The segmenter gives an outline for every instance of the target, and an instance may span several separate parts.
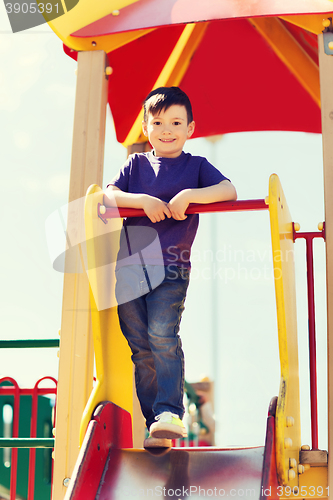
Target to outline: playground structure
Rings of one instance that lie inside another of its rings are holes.
[[[87,235],[81,234],[81,242],[91,240],[94,253],[96,223],[110,234],[110,225],[119,225],[120,219],[108,219],[108,226],[100,220],[107,217],[98,207],[99,187],[102,182],[106,103],[110,103],[119,140],[131,151],[147,149],[139,130],[141,121],[139,112],[142,98],[154,87],[161,85],[180,85],[193,97],[187,87],[197,70],[195,63],[202,64],[202,46],[224,28],[228,37],[239,23],[243,36],[233,40],[239,52],[250,34],[249,26],[255,27],[256,36],[260,34],[272,50],[282,69],[284,63],[297,80],[300,99],[298,111],[285,110],[279,101],[278,85],[269,89],[276,106],[267,120],[267,108],[262,112],[254,125],[238,118],[240,130],[291,130],[320,132],[320,116],[319,105],[321,99],[324,154],[325,201],[325,232],[327,256],[327,282],[328,340],[332,339],[333,285],[331,244],[333,227],[333,202],[329,196],[333,182],[330,163],[333,152],[331,112],[333,101],[330,90],[333,78],[332,50],[329,45],[332,32],[330,1],[309,3],[306,9],[300,1],[288,9],[283,1],[280,8],[263,6],[263,10],[250,10],[226,15],[218,11],[213,14],[198,13],[198,2],[192,2],[190,11],[180,8],[176,17],[168,16],[169,8],[161,0],[113,3],[89,10],[82,0],[76,8],[49,24],[65,43],[65,52],[78,60],[77,89],[69,202],[83,198],[89,186],[93,185],[93,191],[87,198]],[[265,448],[249,450],[222,450],[181,452],[177,450],[163,458],[151,457],[143,451],[120,450],[132,446],[130,416],[134,411],[132,390],[123,391],[122,387],[132,387],[132,374],[128,350],[120,336],[114,308],[95,312],[99,308],[90,307],[96,300],[93,291],[94,277],[75,273],[65,274],[61,334],[53,498],[57,500],[64,498],[68,484],[67,498],[81,498],[78,488],[88,485],[93,471],[94,484],[84,498],[94,498],[107,460],[113,460],[119,478],[138,460],[145,461],[139,476],[156,466],[156,475],[161,476],[173,464],[180,464],[186,481],[192,481],[198,469],[213,463],[219,471],[219,483],[207,483],[207,487],[224,487],[222,470],[235,458],[235,468],[251,469],[255,478],[255,488],[259,495],[272,486],[275,490],[275,497],[284,497],[279,487],[299,488],[301,497],[325,497],[333,480],[333,466],[326,454],[316,452],[315,399],[312,398],[313,450],[301,450],[298,381],[297,343],[294,298],[293,270],[282,260],[274,262],[277,275],[276,286],[281,372],[281,386],[277,402],[272,403],[268,418]],[[295,236],[294,227],[277,178],[273,177],[270,184],[268,205],[261,200],[261,209],[269,208],[271,221],[273,254],[291,251]],[[161,50],[159,33],[167,41],[160,54],[157,65],[149,65],[144,83],[135,81],[138,92],[131,92],[129,106],[133,111],[121,117],[123,81],[129,81],[130,64],[141,64],[140,55],[148,50]],[[319,69],[311,55],[311,35],[307,39],[308,52],[302,45],[303,34],[318,35]],[[196,117],[200,124],[210,121],[200,117],[200,108],[208,109],[200,90],[193,91]],[[329,451],[333,449],[332,432],[332,373],[329,366]],[[228,115],[231,126],[219,129],[198,129],[197,136],[239,130]],[[82,214],[74,209],[69,212],[68,230],[76,226]],[[95,346],[97,381],[93,392],[93,335]],[[169,488],[179,488],[181,478],[170,475]],[[122,422],[123,433],[115,440],[114,423]],[[243,107],[240,100],[230,106],[233,115],[239,117],[238,106]],[[155,8],[162,5],[157,27],[154,23]],[[107,328],[113,333],[110,342],[105,346]],[[73,260],[78,269],[82,266],[79,253]],[[328,360],[332,359],[332,342],[328,341]],[[246,61],[242,60],[235,66],[242,72]],[[257,96],[254,85],[248,89],[250,96]],[[91,463],[98,464],[98,471],[89,469]],[[109,484],[115,484],[115,478],[108,477]],[[241,207],[244,202],[235,202],[234,207]],[[79,443],[83,444],[77,462]],[[113,402],[106,405],[99,405],[104,400]],[[231,81],[241,80],[235,74]],[[312,381],[315,386],[315,367]],[[262,52],[256,59],[261,62]],[[97,267],[88,265],[89,271]],[[289,79],[290,89],[295,90]],[[124,410],[115,409],[115,404]]]
[[[301,436],[297,330],[293,246],[297,234],[278,177],[272,174],[269,185],[268,199],[216,203],[205,205],[190,205],[186,213],[268,209],[270,217],[277,311],[281,373],[279,397],[272,400],[269,412],[265,447],[226,449],[175,448],[167,457],[156,457],[141,449],[133,449],[131,418],[133,414],[132,393],[124,390],[124,382],[120,383],[119,377],[130,387],[132,376],[132,365],[116,364],[115,352],[121,353],[122,362],[126,357],[127,347],[116,323],[113,302],[115,281],[114,272],[119,234],[119,217],[144,215],[143,210],[108,208],[103,207],[103,191],[94,184],[88,189],[85,206],[87,265],[91,290],[92,324],[95,350],[97,381],[84,413],[81,425],[81,439],[85,436],[78,461],[72,476],[66,499],[95,498],[121,498],[125,495],[155,491],[156,495],[165,488],[171,491],[183,491],[190,487],[191,495],[198,499],[203,491],[231,492],[237,486],[239,492],[250,490],[256,498],[285,498],[292,491],[305,497],[327,497],[327,454],[303,451],[301,455]],[[318,447],[318,432],[316,402],[316,382],[314,379],[311,388],[313,450]],[[315,340],[311,332],[312,348],[310,352],[311,378],[316,374],[313,355]],[[310,241],[315,237],[324,237],[323,230],[317,233],[298,234]],[[312,294],[310,286],[309,290],[310,302]],[[285,495],[282,487],[287,487]],[[308,271],[310,285],[311,277]]]

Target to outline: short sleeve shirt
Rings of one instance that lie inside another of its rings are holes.
[[[184,189],[208,187],[229,179],[208,162],[206,158],[183,152],[176,158],[155,157],[152,152],[131,155],[121,169],[116,177],[110,183],[123,191],[131,193],[144,193],[168,202],[178,193]],[[162,221],[154,223],[147,217],[132,217],[124,220],[124,233],[121,237],[120,250],[118,257],[118,264],[129,256],[138,253],[138,263],[143,263],[139,253],[145,248],[145,253],[144,263],[155,265],[161,263],[161,251],[164,265],[174,264],[181,267],[190,267],[190,257],[191,249],[198,227],[199,218],[198,214],[188,215],[185,220],[179,221],[172,218],[166,218]],[[128,230],[133,231],[133,227],[151,228],[146,230],[136,230],[134,240],[129,245]],[[153,235],[158,237],[160,246],[152,245]],[[142,237],[138,237],[141,233]]]

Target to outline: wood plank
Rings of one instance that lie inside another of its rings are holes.
[[[89,295],[89,284],[86,274],[82,272],[83,248],[79,243],[84,242],[83,203],[87,188],[94,183],[102,184],[107,94],[107,78],[104,71],[108,61],[103,51],[79,52],[71,166],[67,231],[68,246],[76,246],[77,250],[72,259],[65,262],[65,270],[70,271],[64,274],[63,303],[61,330],[55,448],[55,459],[53,485],[53,500],[62,500],[67,490],[63,483],[66,478],[70,478],[79,452],[79,433],[81,417],[92,388],[93,372],[93,355]]]
[[[328,456],[328,455],[327,451],[323,450],[302,450],[304,451],[300,451],[300,463],[303,465],[308,464],[314,466],[327,466]]]

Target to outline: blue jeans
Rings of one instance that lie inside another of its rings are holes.
[[[155,416],[165,411],[169,411],[178,415],[181,419],[184,414],[183,398],[184,388],[184,357],[181,340],[178,334],[180,322],[189,281],[189,270],[172,265],[165,266],[165,276],[162,282],[155,288],[151,288],[146,265],[142,268],[147,280],[150,291],[133,300],[118,305],[118,311],[121,330],[127,340],[132,352],[132,360],[135,366],[135,378],[137,394],[148,430],[155,420]],[[117,272],[116,294],[118,286],[123,288],[121,267]],[[149,276],[153,275],[150,269]],[[125,276],[128,271],[124,271]]]

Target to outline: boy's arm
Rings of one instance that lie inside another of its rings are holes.
[[[168,206],[173,218],[177,220],[183,220],[186,218],[185,211],[190,203],[200,203],[204,204],[217,202],[220,201],[232,201],[237,199],[237,193],[235,188],[229,180],[223,180],[218,184],[204,188],[190,189],[186,189],[180,192],[169,201]]]
[[[115,207],[134,208],[143,209],[150,220],[155,223],[165,219],[165,217],[172,218],[171,212],[166,203],[155,197],[146,194],[136,193],[128,193],[121,190],[115,186],[111,185],[104,191],[104,198],[103,202],[106,207]]]

